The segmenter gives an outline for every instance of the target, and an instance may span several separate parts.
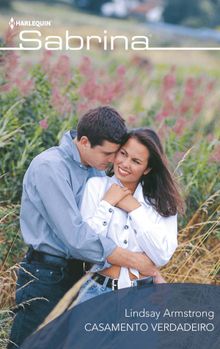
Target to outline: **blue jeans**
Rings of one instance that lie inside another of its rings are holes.
[[[85,301],[93,298],[102,294],[107,293],[112,291],[112,289],[108,287],[105,286],[105,284],[102,285],[98,283],[91,278],[89,278],[83,285],[80,290],[79,293],[77,301],[77,304],[79,304]]]
[[[18,276],[16,292],[16,302],[17,308],[15,312],[15,318],[11,329],[10,342],[8,345],[8,349],[14,349],[21,345],[26,338],[33,333],[64,295],[82,275],[80,270],[70,270],[66,266],[66,268],[50,266],[34,261],[29,262],[25,259],[20,264],[20,268],[18,272]]]

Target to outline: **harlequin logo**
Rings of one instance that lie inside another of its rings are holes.
[[[26,27],[45,27],[51,26],[51,21],[45,20],[26,20],[28,19],[22,20],[24,19],[20,20],[14,19],[12,16],[9,21],[9,26],[11,29],[12,30],[16,27],[21,27],[19,26]]]
[[[15,25],[15,21],[13,17],[12,16],[9,22],[9,25],[12,30],[14,29]]]
[[[50,50],[59,50],[74,51],[85,50],[89,51],[92,50],[92,46],[99,44],[104,51],[112,51],[119,48],[126,51],[131,50],[139,51],[142,50],[147,50],[149,47],[149,38],[146,36],[141,36],[135,35],[131,37],[124,35],[119,35],[113,36],[108,34],[107,30],[104,30],[102,35],[93,35],[81,36],[76,33],[72,33],[67,30],[63,36],[58,35],[44,36],[39,28],[46,26],[51,26],[51,20],[38,20],[16,19],[11,17],[9,21],[9,26],[11,30],[18,27],[22,27],[20,32],[18,32],[18,41],[17,46],[9,47],[0,47],[0,50],[22,50],[20,51],[28,50],[35,51],[43,49]],[[24,28],[25,27],[33,27],[31,28]]]

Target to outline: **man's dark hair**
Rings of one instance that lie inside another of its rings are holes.
[[[102,145],[103,141],[108,141],[113,143],[120,144],[125,136],[127,132],[124,119],[121,116],[114,108],[107,106],[104,106],[89,110],[87,113],[82,116],[78,123],[77,128],[77,140],[80,140],[82,136],[86,136],[91,144],[91,148],[97,145]]]

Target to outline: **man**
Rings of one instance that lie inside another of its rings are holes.
[[[31,163],[24,177],[20,217],[20,223],[22,235],[29,248],[27,254],[21,264],[18,275],[16,298],[16,303],[23,305],[18,308],[12,328],[10,341],[20,345],[28,335],[34,332],[39,325],[63,296],[83,274],[83,261],[99,264],[99,269],[105,268],[113,264],[138,269],[143,275],[149,275],[149,260],[145,255],[128,251],[116,246],[112,240],[95,233],[87,224],[83,222],[78,208],[80,204],[85,184],[89,177],[105,175],[103,172],[114,159],[115,155],[126,132],[124,121],[115,109],[108,107],[99,107],[88,112],[82,117],[77,126],[77,132],[71,131],[65,134],[59,146],[53,147],[36,156]],[[111,218],[113,212],[109,209],[109,215],[102,224],[107,224],[107,220]],[[14,344],[10,342],[8,349],[15,348]]]

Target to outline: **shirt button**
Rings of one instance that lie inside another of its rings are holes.
[[[129,229],[129,227],[130,226],[126,225],[125,224],[124,229],[128,230],[126,229]]]
[[[124,240],[124,244],[127,244],[129,242],[126,240]]]
[[[112,213],[113,211],[112,207],[111,209],[110,207],[109,212]]]
[[[105,221],[103,221],[103,226],[106,226],[107,224],[107,222]]]
[[[135,234],[137,234],[137,232],[138,231],[134,230]]]

